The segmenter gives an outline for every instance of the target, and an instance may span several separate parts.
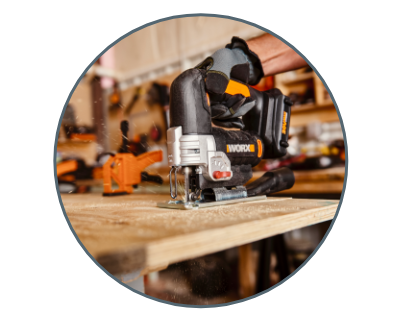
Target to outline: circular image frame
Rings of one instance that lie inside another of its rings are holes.
[[[349,158],[348,155],[348,147],[344,125],[339,109],[332,93],[324,79],[312,63],[299,51],[287,41],[270,30],[249,21],[230,16],[214,14],[207,14],[199,13],[197,14],[187,14],[171,16],[153,21],[136,28],[125,34],[106,47],[103,51],[99,53],[85,69],[77,80],[68,96],[63,108],[58,124],[55,137],[53,156],[53,167],[55,184],[60,205],[66,220],[71,231],[80,245],[86,253],[98,267],[102,269],[105,273],[121,285],[134,292],[140,295],[158,302],[180,307],[199,308],[212,308],[231,305],[247,301],[269,292],[284,283],[292,277],[307,264],[320,248],[326,239],[334,225],[339,213],[344,197],[347,183]],[[273,286],[266,290],[246,298],[226,303],[210,305],[195,305],[175,303],[153,297],[136,290],[121,281],[109,272],[97,262],[95,258],[91,255],[82,243],[77,235],[70,222],[67,215],[62,201],[57,179],[57,145],[61,124],[63,118],[68,104],[73,94],[79,83],[90,68],[103,54],[116,44],[130,35],[152,25],[165,21],[181,18],[186,18],[188,17],[210,17],[228,19],[247,24],[259,29],[272,35],[282,41],[304,59],[313,70],[322,82],[329,94],[336,110],[339,120],[343,135],[345,151],[345,172],[342,192],[340,198],[338,206],[335,214],[328,229],[320,242],[315,249],[305,261],[293,272],[288,276]]]

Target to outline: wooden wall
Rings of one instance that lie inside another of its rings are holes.
[[[129,36],[115,45],[115,73],[125,79],[138,73],[156,68],[167,66],[172,63],[180,63],[180,69],[171,71],[168,75],[153,80],[167,84],[170,84],[176,76],[186,68],[192,67],[195,65],[185,65],[181,62],[188,58],[201,54],[209,54],[229,43],[232,36],[238,36],[247,39],[265,33],[258,29],[243,23],[227,19],[206,17],[192,17],[171,20],[152,25]],[[165,139],[165,129],[162,110],[157,105],[150,109],[143,94],[129,115],[125,115],[122,111],[108,114],[107,131],[109,143],[109,151],[117,151],[121,141],[121,135],[119,127],[122,120],[131,120],[130,139],[136,134],[148,133],[153,123],[161,127],[164,135],[161,142]],[[91,100],[91,88],[88,82],[82,81],[78,86],[72,96],[70,102],[74,108],[77,124],[81,125],[94,126]],[[122,98],[121,105],[126,106],[133,97],[136,87],[130,86],[122,91]],[[151,87],[152,81],[139,84],[143,91],[147,91]],[[109,107],[108,99],[104,99],[105,109]]]
[[[74,109],[76,120],[77,125],[88,126],[93,126],[93,117],[91,99],[91,89],[90,84],[84,81],[81,81],[75,90],[71,97],[70,102]]]
[[[126,73],[126,72],[149,68],[155,65],[161,66],[197,53],[207,50],[214,50],[230,42],[231,37],[236,35],[247,38],[264,33],[262,31],[249,25],[228,19],[207,17],[189,17],[165,21],[148,27],[132,34],[115,45],[116,69],[120,72]]]
[[[159,144],[166,144],[166,130],[163,111],[159,105],[149,106],[146,95],[152,84],[152,82],[147,82],[140,86],[142,92],[139,99],[138,99],[129,115],[124,114],[124,109],[131,100],[135,93],[137,87],[132,87],[121,92],[122,98],[122,102],[121,104],[123,108],[118,112],[109,113],[108,123],[109,143],[110,150],[115,151],[117,150],[121,143],[120,121],[125,120],[129,120],[130,122],[129,139],[133,139],[133,135],[148,134],[152,126],[156,125],[162,129],[163,136]],[[168,85],[170,85],[175,78],[180,74],[178,72],[158,79],[157,82]],[[149,138],[149,145],[153,144]]]

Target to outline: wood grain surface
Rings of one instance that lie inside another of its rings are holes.
[[[171,200],[167,195],[142,195],[136,194],[112,197],[104,197],[100,194],[68,194],[61,197],[68,217],[79,238],[90,254],[107,270],[113,274],[129,273],[138,270],[150,270],[159,268],[169,264],[201,256],[229,248],[234,247],[292,230],[332,219],[338,206],[338,200],[306,200],[286,198],[269,198],[265,200],[194,210],[185,210],[163,209],[156,206],[157,202]]]

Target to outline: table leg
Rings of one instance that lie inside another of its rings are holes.
[[[256,287],[255,264],[254,266],[252,246],[251,244],[247,244],[239,247],[239,286],[240,294],[241,298],[246,298],[251,296],[255,294]]]
[[[271,263],[272,243],[272,239],[268,238],[266,239],[260,240],[259,245],[259,259],[257,279],[257,293],[267,290],[270,286],[270,267]]]

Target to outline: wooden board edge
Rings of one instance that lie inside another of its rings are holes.
[[[332,220],[336,212],[338,205],[334,204],[323,208],[317,208],[277,217],[254,221],[247,222],[237,225],[222,228],[218,228],[164,239],[160,241],[151,242],[146,245],[146,268],[183,261],[256,241],[296,229],[327,221]],[[237,234],[238,226],[243,232],[239,235]],[[279,223],[279,228],[275,227]]]

